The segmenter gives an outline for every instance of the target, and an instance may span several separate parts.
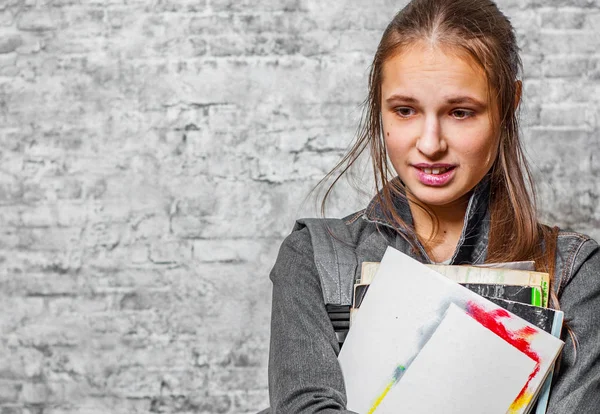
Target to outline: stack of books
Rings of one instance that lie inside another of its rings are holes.
[[[545,413],[549,394],[553,367],[563,345],[560,336],[564,316],[563,312],[548,308],[549,274],[533,271],[534,262],[505,263],[487,266],[423,265],[389,246],[381,263],[363,263],[360,281],[355,285],[349,332],[339,356],[348,396],[348,409],[361,413],[385,413],[408,412],[415,414],[436,412],[453,413]]]

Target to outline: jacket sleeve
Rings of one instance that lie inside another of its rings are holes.
[[[326,311],[318,274],[314,261],[313,251],[308,230],[304,229],[294,232],[286,238],[280,249],[278,257],[270,275],[273,285],[270,350],[269,355],[269,389],[271,413],[353,413],[345,409],[346,398],[342,374],[337,358],[339,347],[335,333]]]
[[[574,271],[570,279],[559,297],[561,308],[564,312],[566,322],[572,330],[575,337],[576,347],[567,330],[563,328],[563,338],[565,342],[558,374],[552,388],[547,414],[595,413],[600,411],[600,251],[596,242],[592,240],[586,240],[581,244],[573,262]]]

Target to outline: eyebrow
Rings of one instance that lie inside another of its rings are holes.
[[[448,97],[445,101],[449,104],[461,104],[468,103],[485,108],[487,105],[483,102],[479,100],[469,96],[454,96],[452,97]],[[415,98],[410,96],[395,94],[386,99],[386,102],[389,103],[398,101],[417,104],[419,101]]]

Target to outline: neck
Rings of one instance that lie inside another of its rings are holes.
[[[441,262],[450,259],[455,251],[462,231],[469,199],[469,194],[462,199],[449,205],[441,206],[427,206],[433,215],[432,217],[416,203],[409,200],[409,202],[416,234],[432,261],[437,262]]]

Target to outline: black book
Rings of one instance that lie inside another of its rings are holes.
[[[461,283],[461,285],[478,294],[481,296],[487,297],[500,298],[537,306],[541,306],[541,292],[539,288],[530,286],[507,285],[497,284],[471,283]]]

